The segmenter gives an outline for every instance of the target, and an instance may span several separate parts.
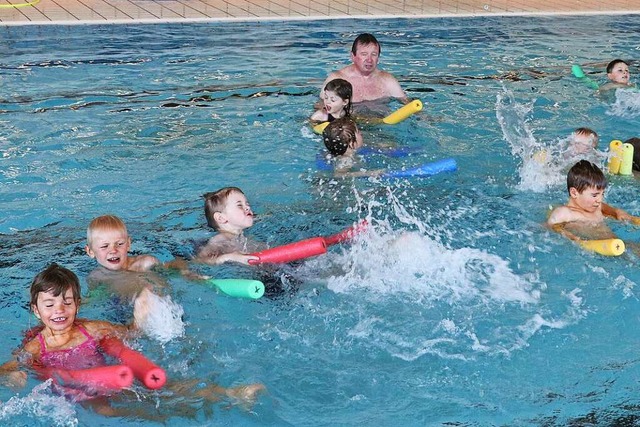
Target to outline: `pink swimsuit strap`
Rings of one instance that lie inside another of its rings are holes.
[[[83,335],[88,339],[74,347],[66,349],[47,351],[45,339],[40,332],[38,335],[41,348],[41,362],[44,367],[70,369],[84,369],[90,367],[103,365],[105,363],[104,356],[100,353],[98,343],[81,324],[75,324]]]
[[[95,345],[95,341],[85,328],[80,324],[75,324],[80,331],[88,339],[83,342],[77,346],[72,348],[68,349],[55,350],[50,352],[46,350],[46,344],[43,336],[41,332],[37,334],[41,347],[41,356],[43,357],[52,353],[56,353],[59,354],[63,353],[67,353],[71,351],[77,351],[77,349],[85,347],[88,345]]]

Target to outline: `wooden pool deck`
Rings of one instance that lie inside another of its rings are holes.
[[[537,0],[339,0],[158,0],[0,0],[0,25],[59,24],[205,21],[210,20],[248,20],[325,19],[352,17],[368,18],[387,17],[475,16],[488,15],[565,14],[640,14],[640,0],[579,0],[559,1]]]

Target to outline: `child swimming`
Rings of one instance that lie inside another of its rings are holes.
[[[254,215],[246,197],[239,187],[224,187],[214,192],[210,192],[203,195],[205,202],[204,207],[207,224],[219,233],[209,239],[206,244],[198,249],[194,260],[212,265],[216,265],[228,262],[233,262],[248,265],[250,260],[255,260],[259,258],[248,254],[263,250],[266,246],[246,238],[243,231],[253,225]]]
[[[615,208],[603,202],[604,192],[607,186],[607,181],[601,169],[596,165],[586,160],[581,160],[570,169],[567,175],[567,188],[569,195],[569,200],[566,205],[553,209],[547,221],[547,225],[553,230],[574,241],[597,239],[610,239],[616,237],[612,231],[604,222],[605,217],[610,217],[619,220],[628,221],[634,218],[622,209]]]
[[[30,287],[30,306],[34,314],[43,323],[34,336],[28,337],[23,346],[14,353],[13,359],[0,366],[0,377],[5,378],[5,384],[15,388],[26,386],[27,374],[22,368],[33,369],[44,375],[54,378],[53,391],[73,401],[83,403],[102,415],[117,416],[131,415],[143,418],[156,418],[154,411],[138,411],[124,407],[113,408],[110,404],[108,398],[117,393],[91,387],[65,384],[58,384],[54,369],[78,370],[106,366],[104,340],[114,338],[118,340],[128,335],[130,331],[126,327],[103,321],[80,319],[76,318],[80,305],[80,284],[77,276],[72,271],[53,263],[36,275]],[[251,402],[259,391],[265,389],[261,383],[227,389],[211,384],[192,392],[194,395],[213,401],[226,396]],[[183,385],[177,384],[176,390],[184,389]]]
[[[164,263],[154,256],[146,254],[130,256],[131,240],[124,222],[116,215],[103,215],[93,219],[87,229],[87,243],[85,247],[86,253],[97,261],[98,267],[91,272],[87,278],[91,295],[107,294],[111,296],[112,310],[109,310],[110,320],[118,322],[127,322],[133,314],[134,326],[151,331],[148,320],[152,310],[170,311],[173,304],[165,297],[162,302],[159,297],[164,294],[169,284],[159,275],[157,269],[177,269],[187,278],[201,280],[206,278],[191,272],[188,268],[186,261],[177,259]]]
[[[599,87],[599,91],[601,92],[619,88],[623,88],[634,87],[635,85],[630,82],[629,63],[621,59],[614,59],[613,61],[609,62],[606,68],[608,82]]]
[[[354,121],[348,117],[344,117],[330,123],[323,131],[323,140],[327,150],[334,160],[334,173],[338,176],[376,176],[382,174],[385,170],[377,170],[369,171],[363,170],[355,171],[351,171],[356,163],[355,155],[357,150],[363,146],[362,137]]]
[[[329,81],[325,86],[323,90],[323,108],[314,112],[310,119],[315,122],[331,122],[336,119],[350,116],[352,111],[352,102],[353,92],[351,83],[343,79],[338,78]]]

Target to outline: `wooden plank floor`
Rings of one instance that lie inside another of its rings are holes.
[[[180,21],[286,19],[318,19],[352,17],[373,17],[400,16],[404,17],[501,15],[508,14],[541,14],[614,13],[619,14],[640,13],[640,0],[571,0],[567,1],[529,0],[313,0],[134,0],[0,0],[0,25],[95,23],[120,23],[165,21],[170,22]]]

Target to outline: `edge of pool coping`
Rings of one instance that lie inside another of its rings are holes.
[[[0,26],[30,26],[39,25],[43,26],[58,25],[64,26],[79,25],[104,25],[149,24],[162,24],[222,22],[247,22],[270,21],[312,21],[335,20],[352,20],[416,19],[459,18],[494,17],[513,17],[534,16],[540,17],[551,16],[574,16],[597,15],[640,15],[640,9],[636,10],[590,11],[542,12],[505,12],[424,14],[396,14],[374,15],[342,15],[328,16],[324,15],[302,16],[269,16],[235,17],[177,18],[152,19],[72,20],[48,21],[44,20],[30,21],[0,21]]]

